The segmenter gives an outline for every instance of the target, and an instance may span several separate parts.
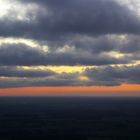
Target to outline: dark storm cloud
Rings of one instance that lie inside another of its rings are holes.
[[[56,40],[64,36],[79,34],[93,35],[108,34],[121,34],[125,33],[132,34],[140,34],[140,21],[136,16],[128,7],[120,5],[118,1],[112,0],[58,0],[46,0],[22,1],[25,6],[31,2],[36,3],[40,6],[40,9],[46,9],[46,11],[38,10],[35,16],[36,16],[35,21],[28,22],[24,21],[17,21],[9,20],[5,19],[0,21],[0,36],[10,36],[25,37],[41,39],[54,39]],[[33,15],[28,15],[29,18]]]
[[[8,80],[4,81],[5,80],[0,80],[0,87],[2,88],[17,87],[27,87],[42,86],[55,86],[53,87],[58,86],[78,86],[78,84],[73,84],[78,82],[74,80],[60,80],[62,79],[54,80],[43,80],[33,81],[23,80],[19,79],[21,80],[15,80],[17,81],[12,80]]]
[[[22,44],[5,44],[0,47],[0,65],[35,65],[40,63],[41,62],[43,64],[45,60],[45,56],[44,56],[43,52],[39,51],[38,49],[32,48],[26,45]]]
[[[11,67],[12,66],[8,67],[0,67],[0,77],[29,77],[31,78],[44,77],[52,76],[56,74],[55,72],[48,70],[30,70],[20,69],[15,67]]]
[[[125,53],[134,53],[132,54],[137,53],[139,53],[140,51],[140,36],[134,36],[130,35],[132,36],[127,36],[127,39],[124,41],[122,43],[120,47],[120,50],[118,51]]]
[[[26,45],[22,44],[7,44],[0,46],[0,65],[2,66],[15,65],[19,66],[18,65],[22,66],[22,65],[26,66],[39,65],[71,65],[69,66],[78,65],[100,65],[117,64],[128,63],[129,61],[125,58],[115,58],[107,55],[101,54],[96,54],[89,51],[83,51],[82,49],[78,50],[69,51],[63,52],[55,51],[57,52],[50,52],[46,53],[41,50],[37,48],[32,48]]]
[[[81,85],[83,84],[79,81],[78,76],[81,74],[77,73],[62,73],[60,74],[56,74],[50,77],[38,78],[36,77],[32,78],[28,78],[24,79],[21,77],[19,77],[15,79],[14,80],[10,78],[6,79],[0,79],[0,86],[1,88],[14,87],[23,87],[40,86],[76,86]]]
[[[118,66],[112,67],[110,66],[106,67],[102,67],[98,68],[88,69],[85,71],[85,75],[89,77],[90,81],[91,80],[89,84],[102,85],[106,85],[110,86],[115,85],[120,85],[124,83],[135,84],[140,84],[140,78],[139,80],[140,74],[140,65],[136,65],[138,66],[132,66],[128,67],[126,66],[116,67]]]
[[[61,39],[57,41],[50,41],[44,42],[45,43],[47,43],[49,47],[52,51],[54,51],[59,48],[62,48],[64,46],[68,46],[72,48],[74,47],[79,51],[81,50],[86,51],[93,52],[91,53],[97,54],[99,53],[111,51],[121,49],[118,47],[121,47],[119,43],[120,41],[119,39],[111,38],[111,36],[107,35],[97,36],[99,37],[86,36],[76,35],[78,36],[66,38],[62,40],[63,39]],[[42,40],[42,44],[43,42]]]
[[[135,55],[135,54],[140,52],[140,36],[138,35],[104,35],[96,37],[90,36],[81,36],[79,35],[74,38],[70,38],[63,41],[62,40],[54,41],[50,41],[46,42],[48,45],[50,49],[50,50],[54,51],[59,48],[63,48],[62,47],[67,45],[72,48],[75,47],[77,50],[78,51],[82,50],[86,52],[88,51],[91,52],[96,55],[97,54],[110,52],[112,51],[124,54],[130,54]]]

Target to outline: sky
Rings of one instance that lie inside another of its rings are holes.
[[[0,0],[0,95],[116,95],[129,95],[131,96],[140,94],[140,14],[140,0],[58,0]]]

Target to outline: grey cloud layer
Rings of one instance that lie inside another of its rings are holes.
[[[129,9],[127,5],[122,5],[116,0],[18,0],[25,7],[30,4],[36,4],[37,7],[35,12],[26,12],[27,20],[17,20],[11,16],[4,18],[0,18],[0,37],[6,38],[10,37],[18,39],[19,38],[29,39],[36,41],[40,46],[33,48],[30,43],[0,43],[0,87],[9,87],[32,86],[72,86],[85,85],[89,86],[93,85],[109,85],[107,86],[119,85],[125,83],[136,83],[140,84],[139,75],[140,77],[140,67],[139,65],[127,67],[123,66],[118,68],[115,64],[130,64],[140,60],[140,19],[136,13]],[[88,69],[82,73],[66,73],[58,74],[57,71],[43,70],[28,70],[20,69],[14,66],[37,66],[42,65],[46,66],[50,65],[59,66],[63,65],[72,66],[80,65],[89,66],[99,66],[93,69]],[[90,80],[80,80],[79,76],[87,76]],[[48,46],[48,52],[43,51],[43,45]],[[115,65],[115,67],[111,67],[110,65]]]
[[[131,84],[140,84],[140,78],[139,80],[140,72],[140,65],[135,65],[137,66],[125,67],[127,66],[119,67],[102,67],[87,69],[81,73],[65,73],[57,74],[59,73],[52,74],[48,74],[48,72],[46,71],[36,71],[35,69],[33,73],[38,72],[38,75],[42,76],[42,72],[43,73],[46,73],[46,77],[45,74],[44,74],[44,78],[41,78],[37,77],[37,75],[28,74],[24,72],[25,79],[22,78],[23,74],[22,75],[20,74],[13,75],[15,79],[13,80],[9,78],[10,79],[0,79],[0,87],[20,87],[39,86],[103,86],[101,85],[108,86],[113,86],[120,85],[124,83]],[[81,81],[79,77],[81,76],[86,76],[90,79]],[[22,69],[20,73],[23,73]],[[30,76],[35,78],[29,78]],[[5,72],[5,76],[7,73],[8,72]],[[15,77],[16,75],[17,77],[17,78]]]
[[[4,78],[0,79],[0,87],[4,88],[11,87],[22,87],[39,86],[77,86],[82,85],[81,81],[78,78],[80,74],[78,73],[63,73],[59,74],[52,71],[49,71],[54,74],[48,74],[48,71],[41,70],[43,71],[32,70],[33,73],[39,72],[38,73],[38,75],[35,74],[29,73],[26,71],[24,72],[19,70],[17,71],[21,74],[8,74],[12,77],[8,78]],[[0,74],[3,75],[8,75],[6,71],[5,74]],[[39,77],[42,76],[42,72],[44,76],[45,77]],[[11,73],[10,70],[9,73]],[[12,75],[14,76],[13,78]],[[24,78],[22,77],[23,76],[24,76]],[[21,75],[22,74],[22,76]]]
[[[70,51],[69,50],[65,50],[65,52],[59,52],[59,49],[55,51],[47,52],[46,53],[42,51],[37,48],[31,48],[31,47],[24,44],[5,44],[7,45],[2,45],[0,48],[0,64],[1,66],[12,65],[21,65],[29,66],[36,65],[68,65],[72,66],[77,65],[98,65],[119,64],[127,63],[129,62],[125,57],[123,58],[115,58],[111,56],[105,55],[101,53],[95,53],[93,47],[93,52],[89,50],[73,48],[75,49]],[[90,49],[92,50],[92,46]]]
[[[132,63],[136,61],[140,60],[140,39],[139,41],[140,36],[118,36],[114,35],[114,36],[86,37],[79,36],[74,39],[72,39],[65,44],[64,42],[64,44],[60,41],[57,45],[54,43],[48,43],[48,52],[44,52],[41,47],[42,46],[34,48],[25,44],[10,43],[0,45],[0,64],[1,66],[12,65],[28,66],[37,65],[68,65],[72,66],[79,65],[86,65],[84,66],[90,65],[94,65],[99,66],[103,65],[120,64],[125,64]],[[112,54],[110,53],[115,52],[117,56],[118,55],[123,55],[120,57],[115,57],[115,54],[110,55]]]
[[[46,9],[46,13],[42,13],[44,11],[38,10],[38,14],[36,15],[36,19],[34,22],[14,21],[7,20],[5,19],[0,21],[0,35],[3,36],[17,36],[41,39],[53,39],[57,40],[57,39],[62,37],[63,36],[77,34],[95,35],[106,34],[121,34],[125,33],[132,34],[139,34],[140,32],[140,22],[136,15],[127,7],[121,5],[115,0],[79,0],[70,0],[72,1],[66,0],[54,0],[24,1],[20,1],[24,3],[22,4],[33,2],[31,3],[36,3],[40,5],[40,9],[42,8]],[[29,17],[33,15],[28,15]]]
[[[0,77],[18,77],[20,78],[24,77],[28,78],[26,77],[31,78],[38,78],[50,76],[55,75],[56,73],[52,71],[48,70],[43,70],[45,71],[39,70],[31,70],[21,69],[14,67],[0,67]]]
[[[100,85],[104,85],[108,86],[115,85],[120,85],[124,83],[135,84],[140,84],[140,78],[139,80],[140,72],[140,65],[136,65],[138,66],[125,67],[127,66],[119,67],[104,67],[100,68],[88,69],[85,71],[85,75],[89,77],[91,81],[91,85],[93,84]]]

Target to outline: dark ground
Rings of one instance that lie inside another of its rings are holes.
[[[0,97],[0,140],[140,140],[140,98],[133,98],[119,97],[114,98],[108,97],[101,98],[93,97]]]

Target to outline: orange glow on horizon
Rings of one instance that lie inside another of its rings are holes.
[[[50,96],[61,95],[98,95],[103,96],[110,95],[114,95],[114,94],[115,93],[119,93],[115,95],[123,96],[124,95],[133,95],[135,94],[130,94],[130,92],[133,93],[133,92],[138,94],[139,92],[140,94],[140,85],[133,85],[123,84],[125,85],[117,86],[113,86],[109,87],[105,86],[98,86],[86,87],[88,86],[82,87],[31,87],[13,88],[4,88],[6,89],[1,88],[0,91],[0,95],[3,96],[41,96],[46,95]]]

